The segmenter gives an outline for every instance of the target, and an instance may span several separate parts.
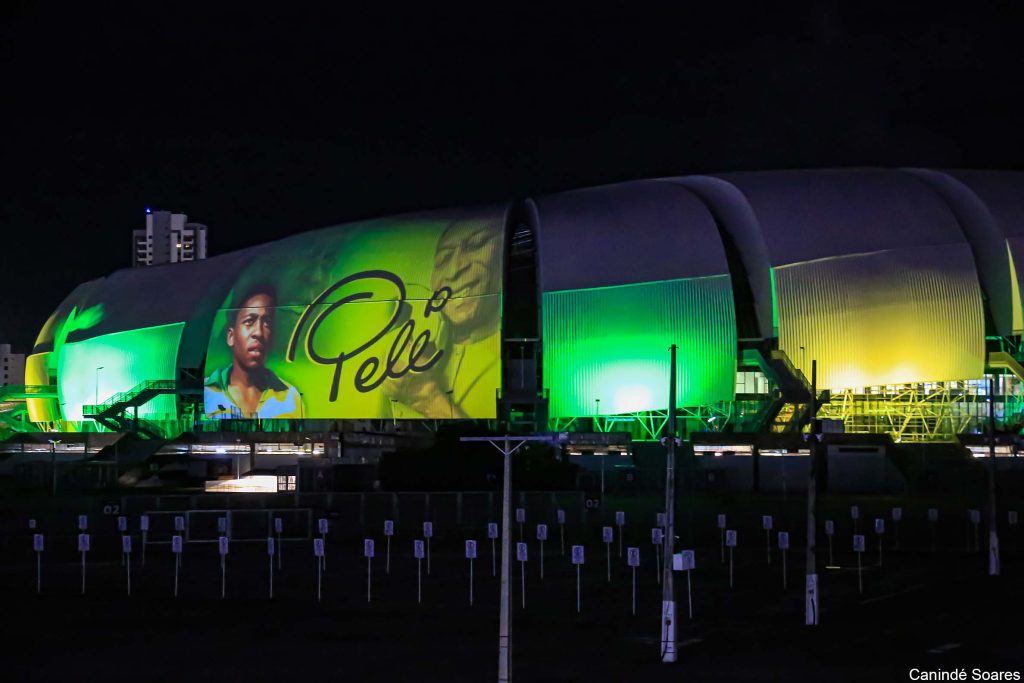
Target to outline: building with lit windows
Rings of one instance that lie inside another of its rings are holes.
[[[133,267],[185,262],[205,259],[207,255],[207,226],[198,223],[188,222],[187,214],[164,211],[152,211],[147,208],[145,228],[133,230],[133,242],[132,263]]]

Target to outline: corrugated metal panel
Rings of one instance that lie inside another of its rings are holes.
[[[736,340],[731,285],[728,275],[594,289],[544,293],[543,312],[545,343],[544,384],[550,391],[550,416],[555,417],[587,416],[596,414],[616,414],[668,408],[669,345],[678,344],[678,406],[697,406],[732,400],[735,392]]]
[[[780,347],[808,373],[811,359],[818,360],[819,386],[834,389],[898,383],[976,378],[984,373],[984,325],[981,295],[969,247],[965,244],[890,250],[824,259],[775,268]]]

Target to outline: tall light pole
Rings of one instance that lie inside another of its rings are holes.
[[[989,576],[1000,576],[1000,566],[997,511],[996,506],[996,455],[994,406],[995,390],[995,375],[989,375],[988,408],[989,455],[990,467],[988,492],[989,534]]]
[[[663,440],[667,447],[666,468],[666,484],[665,505],[666,523],[662,572],[663,599],[662,604],[661,654],[661,661],[668,663],[676,661],[676,637],[675,602],[673,578],[675,486],[675,470],[676,428],[675,414],[676,410],[676,358],[677,346],[673,344],[670,348],[670,370],[669,403],[667,433]]]
[[[810,431],[808,440],[810,451],[810,470],[808,482],[805,596],[805,625],[817,625],[819,612],[818,603],[818,576],[816,570],[816,526],[817,480],[819,476],[820,460],[820,451],[818,441],[820,435],[816,433],[817,395],[817,381],[816,360],[812,359],[811,368]]]
[[[552,437],[542,436],[521,436],[511,437],[507,435],[503,437],[460,437],[461,442],[488,442],[503,454],[503,474],[501,552],[501,580],[499,632],[499,683],[507,683],[511,677],[511,632],[510,607],[511,499],[511,455],[528,441],[550,441]]]
[[[606,453],[602,452],[600,457],[601,467],[601,476],[600,483],[601,501],[602,507],[604,503],[605,485],[605,465]],[[595,399],[595,409],[594,428],[596,432],[600,431],[599,423],[600,413],[600,398]]]

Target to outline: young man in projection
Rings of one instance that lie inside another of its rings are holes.
[[[301,419],[303,415],[301,396],[297,389],[283,380],[266,367],[267,357],[273,342],[274,319],[277,297],[275,288],[268,285],[259,285],[246,291],[227,312],[225,341],[231,351],[232,361],[230,366],[215,370],[205,379],[204,396],[205,413],[207,418],[264,419]]]

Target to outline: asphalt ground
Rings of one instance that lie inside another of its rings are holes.
[[[721,562],[712,502],[690,515],[703,533],[693,534],[698,566],[692,573],[693,619],[688,618],[685,574],[675,573],[680,650],[676,664],[661,663],[659,648],[661,597],[647,525],[627,526],[627,538],[642,548],[636,586],[636,616],[632,612],[632,574],[615,541],[610,548],[612,581],[607,580],[606,547],[600,542],[602,522],[567,529],[566,556],[560,555],[558,529],[553,524],[545,548],[544,579],[539,578],[539,542],[529,541],[524,610],[519,562],[512,561],[513,679],[521,681],[750,680],[908,680],[909,670],[967,670],[1024,672],[1020,626],[1024,595],[1024,562],[1012,538],[1004,538],[1002,577],[987,577],[986,554],[966,551],[971,527],[948,521],[932,552],[928,525],[906,523],[898,552],[890,529],[878,567],[877,537],[869,533],[860,594],[846,520],[836,526],[835,569],[826,569],[827,545],[820,548],[821,624],[813,629],[803,625],[804,555],[796,511],[778,500],[762,500],[747,508],[734,557],[734,585],[730,589],[728,564]],[[72,530],[62,536],[48,536],[42,559],[42,594],[36,595],[36,565],[28,533],[5,540],[0,586],[3,615],[3,680],[253,681],[312,680],[409,681],[495,680],[497,676],[499,582],[491,574],[491,549],[482,530],[444,530],[432,541],[430,574],[422,560],[422,602],[417,603],[417,562],[412,556],[412,535],[398,533],[392,546],[390,574],[385,574],[385,541],[378,534],[372,567],[372,601],[367,602],[367,566],[357,534],[329,534],[321,600],[317,600],[317,563],[310,540],[285,543],[271,601],[266,543],[232,542],[226,563],[226,598],[221,598],[221,570],[216,544],[188,544],[183,557],[178,598],[173,598],[174,560],[169,545],[149,545],[143,567],[136,537],[130,598],[116,531],[95,529],[86,569],[86,594],[81,595],[81,565]],[[770,566],[757,512],[772,506],[791,528],[794,548],[787,553],[787,589],[783,591],[781,558],[774,539]],[[576,611],[576,573],[567,555],[574,541],[586,545],[586,562],[581,569],[581,612]],[[469,606],[469,563],[464,558],[463,540],[472,536],[478,540],[473,606]],[[886,508],[888,501],[874,500],[864,506]]]

